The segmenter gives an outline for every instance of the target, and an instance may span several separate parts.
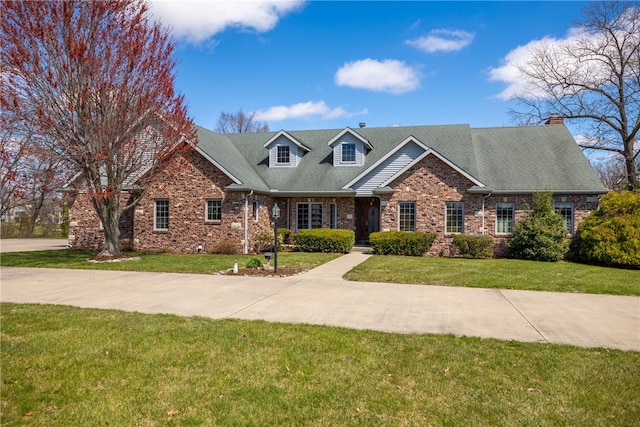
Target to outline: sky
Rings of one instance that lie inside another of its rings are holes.
[[[340,129],[366,123],[367,127],[455,124],[468,124],[474,127],[498,127],[515,125],[508,111],[518,105],[508,98],[520,87],[512,64],[525,56],[527,48],[541,42],[561,43],[572,36],[586,2],[506,1],[433,2],[428,1],[257,1],[152,0],[152,14],[170,29],[177,43],[176,89],[185,96],[191,116],[196,124],[214,130],[221,112],[252,112],[272,130]]]

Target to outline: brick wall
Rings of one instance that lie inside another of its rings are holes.
[[[464,218],[465,234],[476,234],[480,232],[481,218],[476,213],[481,209],[482,199],[480,195],[469,194],[467,190],[474,184],[435,156],[430,155],[404,173],[390,184],[394,191],[393,195],[381,198],[387,205],[381,208],[381,231],[398,230],[398,202],[416,202],[416,231],[436,233],[437,237],[428,254],[446,256],[451,255],[453,248],[451,235],[445,235],[445,202],[464,202]]]
[[[69,210],[69,230],[68,241],[75,249],[94,250],[101,250],[104,246],[104,233],[98,216],[94,209],[89,195],[85,193],[81,193],[76,196]],[[131,245],[131,239],[133,235],[133,210],[127,210],[121,215],[120,222],[120,245],[121,249],[128,249]],[[121,209],[131,201],[131,196],[126,193],[122,193],[120,197],[120,203]]]
[[[146,193],[134,211],[134,245],[136,250],[153,252],[166,251],[181,253],[194,253],[200,245],[205,252],[214,249],[220,242],[225,240],[233,243],[239,252],[243,251],[245,235],[245,198],[248,193],[228,192],[223,189],[232,183],[231,179],[196,152],[188,152],[175,157],[153,179],[147,186]],[[266,212],[269,200],[262,196],[253,195],[247,199],[248,209],[247,221],[249,228],[247,247],[252,251],[254,234],[270,227],[270,220]],[[169,225],[166,231],[154,230],[154,203],[158,199],[169,200]],[[209,199],[221,200],[222,213],[220,221],[210,222],[206,220],[206,202]],[[253,200],[260,201],[258,220],[253,220]]]

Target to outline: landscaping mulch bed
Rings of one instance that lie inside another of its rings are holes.
[[[257,268],[253,269],[249,268],[239,268],[238,273],[234,274],[232,270],[229,270],[224,273],[225,275],[238,276],[246,276],[269,277],[283,277],[296,275],[304,272],[309,271],[304,269],[291,267],[279,267],[277,273],[274,273],[273,269],[269,269]]]

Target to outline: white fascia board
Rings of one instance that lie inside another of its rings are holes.
[[[271,138],[263,145],[264,148],[268,148],[272,143],[282,136],[283,136],[289,140],[294,144],[303,150],[307,152],[311,151],[310,150],[309,148],[305,146],[301,143],[295,138],[285,131],[281,130],[277,133]]]
[[[220,170],[231,179],[234,183],[238,184],[242,184],[242,181],[237,178],[230,172],[214,159],[196,145],[195,147],[197,152],[199,153],[209,161],[217,168]]]
[[[349,133],[364,144],[367,148],[372,149],[373,149],[373,147],[367,139],[363,137],[358,133],[349,127],[346,127],[330,140],[328,141],[328,145],[331,146],[338,140],[347,133]]]
[[[410,142],[414,142],[421,148],[425,150],[425,152],[429,150],[429,147],[428,147],[422,143],[416,138],[412,136],[407,137],[407,138],[370,167],[360,174],[355,178],[344,186],[343,189],[348,189],[375,169],[395,153],[401,149]]]

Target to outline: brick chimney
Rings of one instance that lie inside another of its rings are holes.
[[[564,124],[564,118],[560,116],[554,115],[553,115],[549,117],[549,118],[545,123],[545,125]]]

